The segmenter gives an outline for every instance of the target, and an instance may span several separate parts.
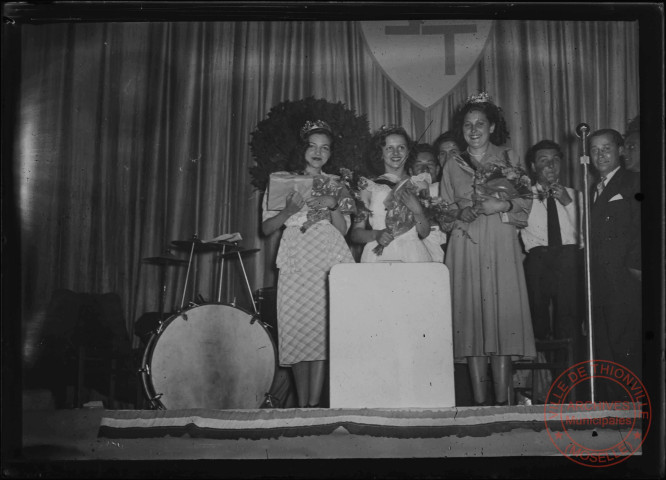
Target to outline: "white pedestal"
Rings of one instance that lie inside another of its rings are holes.
[[[449,272],[445,265],[436,263],[373,263],[369,264],[339,264],[332,268],[330,275],[330,407],[335,408],[427,408],[450,407],[455,405]]]

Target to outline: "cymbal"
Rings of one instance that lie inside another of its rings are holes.
[[[205,243],[200,240],[175,240],[170,243],[175,247],[179,249],[190,251],[194,244],[194,252],[206,252],[223,250],[226,247],[238,248],[235,243],[225,241],[211,242],[207,242]]]
[[[143,258],[142,261],[145,263],[157,265],[177,265],[189,263],[186,260],[180,259],[169,253],[165,253],[159,256]]]
[[[223,253],[225,254],[220,254],[219,257],[225,258],[232,257],[236,258],[238,253],[242,255],[255,253],[261,250],[257,248],[255,249],[248,249],[244,250],[242,249],[234,251],[228,252]]]

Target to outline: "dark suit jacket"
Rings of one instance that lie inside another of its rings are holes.
[[[640,202],[634,197],[640,190],[640,178],[638,174],[620,167],[605,187],[598,199],[594,202],[595,183],[591,190],[590,210],[591,230],[590,246],[591,260],[591,275],[593,295],[593,304],[598,305],[612,305],[629,302],[640,302],[640,283],[629,272],[628,268],[641,269],[641,229]]]

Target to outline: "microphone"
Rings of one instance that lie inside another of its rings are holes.
[[[579,138],[582,138],[588,135],[590,129],[589,125],[585,123],[582,123],[577,126],[575,130],[576,134]]]
[[[589,134],[590,128],[588,124],[584,123],[580,123],[575,130],[577,137],[581,139],[581,148],[582,152],[581,163],[589,161],[583,159],[587,159],[587,144],[586,139]]]

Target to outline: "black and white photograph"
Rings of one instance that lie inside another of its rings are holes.
[[[281,2],[81,2],[3,3],[2,46],[2,469],[5,478],[572,478],[586,477],[661,478],[665,475],[664,164],[663,3]]]

